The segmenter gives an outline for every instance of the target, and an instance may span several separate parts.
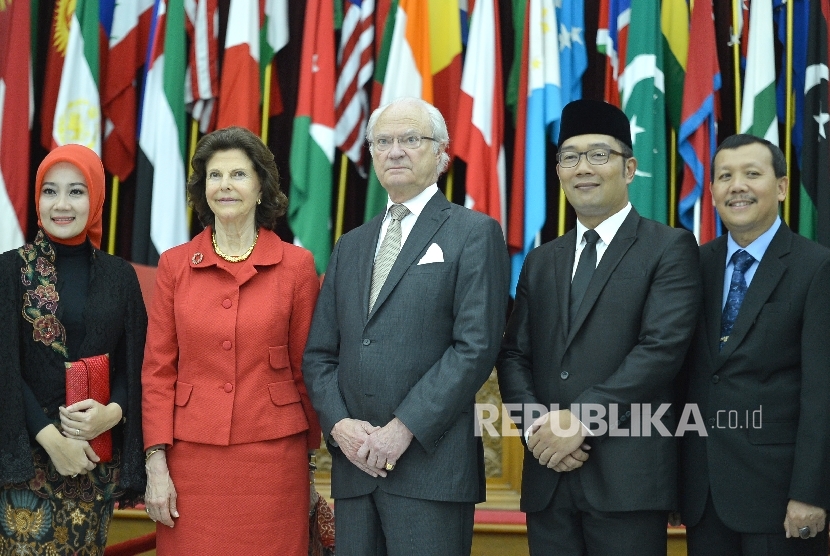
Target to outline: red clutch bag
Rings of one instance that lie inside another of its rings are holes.
[[[87,358],[83,358],[78,361],[65,363],[66,369],[66,406],[87,399],[92,399],[106,406],[110,400],[110,384],[109,380],[110,370],[108,353]],[[99,457],[101,462],[109,462],[112,458],[112,440],[111,431],[109,430],[89,441],[91,447]]]

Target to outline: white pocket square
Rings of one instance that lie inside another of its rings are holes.
[[[438,244],[434,243],[429,246],[429,247],[423,256],[417,264],[420,265],[427,264],[444,262],[443,252]]]

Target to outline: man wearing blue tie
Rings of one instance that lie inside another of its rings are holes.
[[[729,233],[700,247],[700,267],[704,290],[704,307],[686,364],[686,403],[698,405],[708,434],[687,433],[681,444],[681,517],[687,528],[689,556],[827,555],[827,509],[830,505],[830,269],[830,250],[791,232],[778,215],[779,205],[786,197],[788,186],[784,154],[770,142],[747,134],[728,137],[714,153],[711,188],[714,205]]]

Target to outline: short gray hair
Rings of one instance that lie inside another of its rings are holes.
[[[366,139],[369,144],[370,154],[374,155],[373,150],[374,128],[379,118],[386,109],[392,106],[400,104],[414,104],[419,106],[428,114],[431,124],[433,141],[433,150],[436,154],[441,151],[437,169],[437,175],[443,174],[449,166],[450,158],[446,151],[449,144],[449,137],[445,119],[436,107],[422,99],[415,97],[399,97],[373,111],[368,121],[366,131]]]

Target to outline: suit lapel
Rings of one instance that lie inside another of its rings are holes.
[[[410,266],[415,262],[416,258],[425,248],[440,227],[449,216],[451,205],[439,190],[432,197],[419,216],[413,228],[409,234],[379,294],[369,318],[377,312]],[[371,282],[371,267],[369,273],[369,285]],[[368,292],[366,305],[368,309]]]
[[[723,284],[726,262],[725,262],[727,247],[726,234],[702,247],[701,270],[704,280],[704,313],[706,336],[712,361],[717,361],[720,354],[720,347],[719,349],[723,300]],[[715,364],[710,367],[715,368]]]
[[[385,215],[385,211],[366,224],[365,229],[365,236],[357,238],[356,242],[358,254],[359,290],[362,299],[361,304],[363,308],[362,315],[365,324],[368,319],[368,310],[374,259],[381,226]],[[366,245],[371,245],[371,249],[362,248]]]
[[[790,252],[792,232],[782,222],[765,253],[756,271],[739,311],[732,331],[729,338],[720,354],[721,358],[721,364],[731,355],[742,341],[754,323],[762,307],[767,301],[786,270],[786,266],[779,259]]]
[[[626,253],[636,240],[636,233],[640,218],[633,206],[630,212],[621,225],[602,257],[592,277],[569,332],[565,348],[568,347],[593,307],[616,267]],[[566,302],[565,309],[566,314],[568,306]]]
[[[576,230],[573,228],[563,236],[563,240],[556,245],[554,253],[554,276],[559,309],[561,330],[565,331],[569,331],[569,309],[571,280],[575,258],[576,238]]]

